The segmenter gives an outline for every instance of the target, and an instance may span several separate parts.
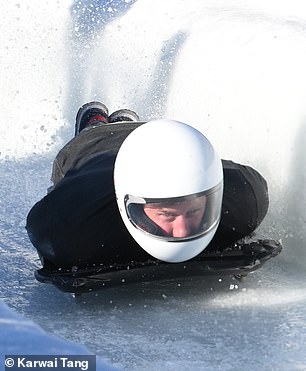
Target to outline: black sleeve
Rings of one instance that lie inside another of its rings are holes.
[[[68,267],[79,265],[109,262],[117,255],[123,258],[137,254],[141,250],[132,239],[125,227],[120,216],[116,201],[113,181],[114,155],[104,154],[96,157],[89,161],[78,170],[69,171],[50,193],[35,205],[28,214],[26,227],[31,241],[43,258],[57,266]]]
[[[269,203],[267,182],[256,170],[250,167],[223,160],[224,186],[221,220],[213,242],[222,245],[230,244],[252,233],[260,224],[264,218],[268,210]]]

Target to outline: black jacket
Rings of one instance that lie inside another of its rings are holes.
[[[59,153],[54,162],[52,176],[54,187],[44,198],[35,204],[28,214],[26,227],[31,241],[38,251],[40,256],[45,260],[59,267],[83,266],[89,264],[107,264],[136,260],[141,261],[151,258],[144,250],[140,248],[127,231],[120,216],[116,201],[113,180],[113,172],[116,155],[122,143],[128,134],[142,123],[118,123],[94,127],[83,131],[69,142]],[[268,207],[268,194],[266,182],[259,173],[250,167],[223,160],[224,178],[224,190],[221,220],[215,236],[209,247],[213,248],[217,245],[225,246],[249,234],[257,228],[266,214]]]

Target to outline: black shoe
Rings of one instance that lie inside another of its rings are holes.
[[[107,107],[103,104],[99,102],[94,102],[87,103],[80,107],[76,117],[75,131],[75,135],[77,135],[84,129],[90,126],[95,125],[101,123],[109,123],[108,116],[108,111]]]
[[[135,112],[128,109],[120,109],[120,110],[113,112],[109,117],[109,122],[112,123],[116,122],[133,121],[139,121],[139,117]]]

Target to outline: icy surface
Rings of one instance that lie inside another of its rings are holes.
[[[62,340],[55,336],[47,333],[41,329],[38,325],[29,320],[24,319],[22,316],[15,313],[10,309],[0,300],[0,330],[1,332],[0,347],[1,362],[3,362],[5,356],[8,355],[63,355],[88,355],[93,354],[84,347],[68,341]],[[113,367],[107,364],[97,357],[96,360],[96,367],[97,371],[108,371],[115,370]],[[3,367],[1,363],[1,369]]]
[[[0,296],[8,306],[51,333],[84,346],[118,368],[132,370],[232,370],[248,368],[252,370],[306,370],[306,290],[305,286],[306,194],[305,180],[306,108],[306,7],[304,1],[250,1],[168,0],[44,2],[35,0],[10,2],[4,5],[1,24],[0,179],[0,237],[1,267]],[[74,116],[79,105],[93,99],[102,100],[113,110],[126,106],[139,112],[141,118],[169,117],[188,122],[203,131],[216,145],[221,157],[250,164],[262,172],[269,182],[271,199],[270,211],[260,231],[262,235],[281,239],[284,245],[284,253],[250,276],[243,284],[228,278],[216,277],[131,285],[97,292],[77,299],[50,286],[40,284],[33,279],[33,272],[39,265],[38,257],[27,238],[24,228],[26,215],[31,206],[44,195],[48,186],[52,160],[60,146],[73,136]]]

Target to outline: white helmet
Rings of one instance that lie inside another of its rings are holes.
[[[204,135],[194,128],[181,122],[169,120],[155,120],[142,125],[134,130],[124,141],[118,153],[115,164],[114,175],[115,188],[118,206],[123,222],[134,239],[143,249],[155,258],[168,262],[181,262],[193,258],[205,249],[215,234],[220,219],[223,189],[223,174],[222,163],[211,144]]]

